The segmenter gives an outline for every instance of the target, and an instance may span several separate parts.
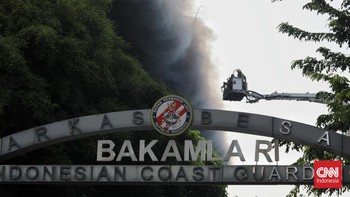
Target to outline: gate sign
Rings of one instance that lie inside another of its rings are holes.
[[[116,133],[128,131],[143,131],[145,132],[154,131],[150,117],[151,109],[137,110],[123,111],[79,117],[52,123],[40,126],[19,132],[0,138],[0,162],[20,154],[57,143],[76,139],[89,136],[102,135],[109,133]],[[322,150],[326,150],[348,158],[350,158],[350,138],[346,136],[301,123],[269,116],[248,113],[228,111],[201,109],[193,109],[193,118],[192,123],[189,128],[197,130],[210,130],[236,132],[263,136],[290,141],[300,144],[311,146]]]
[[[242,112],[205,109],[192,109],[187,101],[178,96],[170,95],[161,99],[150,109],[144,109],[114,112],[73,118],[36,127],[0,138],[0,162],[27,152],[54,144],[84,137],[129,131],[142,131],[147,132],[156,130],[162,134],[171,136],[180,134],[189,128],[196,130],[208,130],[237,132],[263,136],[290,141],[314,147],[320,150],[329,151],[350,159],[350,138],[346,136],[294,121],[268,116]],[[188,183],[249,184],[312,184],[314,180],[314,171],[312,166],[231,166],[227,165],[221,166],[202,166],[180,165],[171,166],[160,163],[159,165],[133,165],[129,166],[117,165],[74,165],[70,166],[52,165],[47,166],[13,165],[0,164],[0,183],[47,182],[63,183],[76,182],[88,183],[92,182],[133,183],[150,183],[154,182],[165,183]],[[245,159],[239,148],[238,143],[233,142],[227,154],[226,159],[233,155]],[[350,168],[345,165],[342,170],[342,183],[350,184]],[[146,144],[140,140],[144,147],[143,154],[148,154],[152,157],[152,152],[151,148],[156,141]],[[176,157],[177,153],[173,152],[175,145],[171,142],[168,150],[164,151],[165,157],[170,156]],[[124,151],[121,156],[131,156],[130,150],[131,146],[127,141],[124,146]],[[200,146],[195,150],[193,146],[188,145],[186,151],[193,151],[187,154],[195,155],[200,150]],[[212,152],[209,148],[210,141],[201,143],[206,145],[207,151]],[[214,158],[209,154],[205,157],[209,160]],[[107,159],[117,160],[113,156]],[[235,147],[238,152],[233,152]]]
[[[282,184],[314,184],[314,169],[312,166],[252,165],[234,166],[236,165],[208,166],[178,165],[34,165],[0,165],[0,184],[31,183],[57,183],[66,184],[79,183],[83,184],[94,183],[123,184],[146,184],[150,183],[165,184],[228,184],[232,185],[253,184],[271,185]],[[341,188],[341,183],[346,184],[350,184],[350,166],[347,165],[343,167],[344,174],[343,180],[337,183]]]

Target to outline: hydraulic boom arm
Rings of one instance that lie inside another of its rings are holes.
[[[325,103],[324,100],[316,98],[316,94],[314,93],[282,93],[274,92],[270,94],[263,94],[263,95],[253,91],[247,91],[247,96],[246,94],[247,102],[249,103],[253,103],[257,102],[261,99],[270,100],[287,100],[306,101],[320,103]]]
[[[236,101],[241,101],[246,96],[246,103],[255,103],[262,99],[269,100],[287,100],[306,101],[320,103],[324,103],[326,102],[322,99],[317,98],[315,93],[282,93],[274,92],[270,94],[261,94],[254,91],[248,90],[248,87],[245,75],[238,69],[236,69],[223,85],[221,88],[223,93],[223,100]]]

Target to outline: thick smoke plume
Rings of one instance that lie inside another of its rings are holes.
[[[195,14],[191,0],[118,0],[114,3],[111,16],[118,24],[117,29],[125,39],[132,43],[143,66],[153,77],[164,82],[170,87],[182,96],[189,100],[192,106],[198,108],[217,108],[222,96],[217,94],[220,87],[215,87],[212,82],[217,79],[214,66],[211,60],[210,44],[214,38],[212,31],[205,25],[202,20],[195,18]],[[210,134],[209,138],[218,138],[219,134],[214,135]]]

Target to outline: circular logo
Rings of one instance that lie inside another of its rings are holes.
[[[191,123],[192,119],[192,110],[190,104],[186,100],[179,96],[173,95],[169,95],[164,97],[163,97],[156,102],[152,108],[151,113],[151,121],[153,126],[156,130],[162,134],[169,136],[173,136],[178,135],[182,133],[187,130]]]

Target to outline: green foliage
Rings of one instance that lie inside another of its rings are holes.
[[[331,131],[344,133],[350,129],[350,81],[344,73],[350,73],[350,57],[342,53],[333,51],[325,47],[320,47],[315,51],[321,54],[322,58],[320,59],[313,57],[307,57],[303,59],[293,61],[291,69],[301,69],[303,75],[313,80],[328,82],[331,92],[327,92],[323,91],[318,93],[316,97],[323,98],[326,102],[330,113],[320,115],[317,120],[317,126]],[[312,0],[304,5],[303,9],[314,11],[318,14],[324,15],[328,15],[328,22],[329,32],[323,33],[306,31],[293,26],[288,23],[283,23],[278,26],[279,31],[302,41],[312,41],[317,42],[326,41],[336,43],[341,47],[343,46],[350,47],[350,14],[349,10],[350,0],[344,0],[339,8],[332,7],[326,0]],[[335,155],[330,153],[325,150],[318,150],[308,147],[287,142],[281,142],[287,146],[287,151],[290,148],[303,151],[303,156],[296,163],[301,165],[310,164],[319,159],[326,160],[341,159],[344,163],[348,163],[350,158],[343,158],[342,155]],[[323,189],[325,190],[316,189],[311,186],[305,186],[309,195],[319,196],[324,193],[331,195],[335,193],[339,195],[346,191],[349,191],[349,186],[345,186],[340,189]],[[296,196],[300,191],[300,187],[296,186],[288,196]]]
[[[97,0],[93,1],[88,0],[80,1],[65,0],[59,1],[48,1],[44,0],[36,1],[4,0],[0,9],[0,17],[2,21],[0,28],[0,117],[0,128],[2,135],[61,119],[99,112],[113,111],[128,108],[131,103],[136,107],[147,107],[167,91],[165,86],[153,80],[145,73],[136,59],[124,52],[129,48],[128,44],[115,34],[115,26],[106,17],[106,9],[110,2]],[[149,102],[145,104],[144,100]]]

